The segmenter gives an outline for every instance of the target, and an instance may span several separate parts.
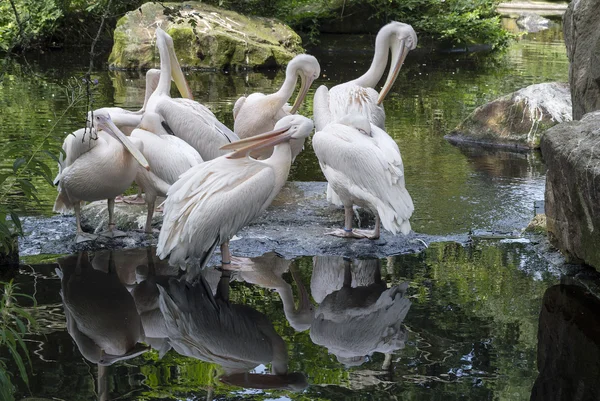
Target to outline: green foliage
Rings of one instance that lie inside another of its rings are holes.
[[[36,323],[33,317],[23,308],[18,303],[18,298],[26,298],[36,303],[33,297],[18,292],[19,287],[11,282],[0,282],[2,289],[2,295],[0,298],[0,347],[7,348],[11,356],[13,361],[16,365],[21,379],[28,385],[28,377],[26,363],[31,366],[31,362],[24,339],[25,335],[29,333],[29,327],[35,327]],[[0,398],[3,400],[13,400],[13,389],[12,378],[13,374],[7,368],[7,360],[0,358]],[[24,359],[20,353],[24,353],[26,359]]]
[[[57,27],[59,19],[63,16],[63,11],[60,9],[55,0],[14,0],[0,2],[0,50],[6,51],[10,50],[14,47],[27,47],[30,43],[42,40],[51,35]],[[13,3],[17,13],[17,16],[13,8]]]

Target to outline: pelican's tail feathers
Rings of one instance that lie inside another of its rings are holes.
[[[220,244],[220,236],[217,236],[217,237],[209,249],[202,253],[199,258],[199,266],[200,270],[204,269],[210,260],[214,252],[216,247]]]
[[[385,203],[380,203],[377,208],[383,227],[394,234],[401,232],[404,235],[408,235],[411,230],[411,226],[409,220],[414,210],[414,206],[411,196],[405,188],[401,188],[401,190],[397,193],[393,204]]]
[[[63,192],[59,190],[59,192],[54,204],[53,211],[57,213],[65,214],[70,212],[73,208],[73,204],[71,203],[67,197]]]

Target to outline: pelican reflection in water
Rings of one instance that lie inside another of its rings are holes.
[[[351,260],[340,257],[324,257],[315,256],[311,287],[321,287],[318,292],[321,296],[326,293],[315,313],[315,317],[310,330],[311,340],[316,344],[324,346],[342,363],[347,366],[358,366],[365,362],[367,357],[376,352],[385,353],[387,358],[393,352],[404,347],[407,333],[402,324],[411,306],[411,302],[406,296],[407,282],[389,287],[381,278],[379,260]],[[333,273],[343,271],[343,281],[340,289],[339,285],[339,274]],[[352,287],[353,275],[361,285]]]
[[[301,372],[288,373],[288,356],[286,344],[265,315],[248,306],[229,302],[229,291],[230,273],[223,270],[215,296],[202,275],[192,284],[183,280],[171,279],[166,287],[159,286],[160,296],[159,300],[160,308],[164,315],[170,343],[175,351],[183,355],[221,365],[225,372],[219,379],[226,383],[249,388],[303,390],[307,385],[306,378]],[[271,363],[271,374],[257,374],[248,372],[260,365]]]

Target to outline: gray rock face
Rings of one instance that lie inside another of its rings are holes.
[[[175,50],[182,67],[214,69],[233,68],[249,68],[272,67],[286,64],[296,55],[302,52],[301,39],[291,28],[277,20],[257,17],[248,17],[235,12],[208,5],[199,1],[191,1],[180,3],[146,3],[138,9],[129,12],[118,21],[114,34],[114,44],[109,59],[110,68],[125,69],[134,69],[159,67],[159,59],[154,36],[156,26],[161,26],[173,39]]]
[[[545,294],[539,320],[537,361],[539,373],[531,393],[530,401],[574,401],[597,400],[600,393],[600,382],[598,378],[600,374],[600,301],[581,287],[570,285],[556,285],[548,289]]]
[[[558,125],[548,130],[542,138],[541,149],[548,168],[546,179],[545,208],[547,219],[547,226],[551,242],[570,257],[600,269],[600,152],[596,149],[600,143],[600,111],[586,115],[582,120]]]
[[[537,14],[533,13],[523,13],[516,21],[517,25],[522,29],[527,32],[533,33],[548,29],[550,27],[551,21]]]
[[[455,143],[476,143],[507,147],[528,148],[539,148],[541,134],[547,129],[559,123],[571,120],[571,101],[568,84],[553,82],[532,85],[497,99],[475,109],[453,132],[446,136],[449,141]]]
[[[563,19],[563,29],[565,42],[567,50],[567,55],[570,61],[569,78],[573,103],[573,119],[581,119],[586,113],[600,109],[600,31],[599,27],[600,15],[600,0],[575,0],[570,3]]]

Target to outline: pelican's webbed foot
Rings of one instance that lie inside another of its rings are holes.
[[[341,229],[337,229],[326,233],[326,235],[331,235],[344,238],[353,238],[360,239],[364,238],[375,239],[379,237],[373,236],[373,232],[364,230],[351,230]]]
[[[115,238],[128,236],[125,232],[115,229],[113,225],[112,227],[109,225],[108,229],[98,234],[101,236],[109,238]]]
[[[96,240],[98,237],[98,235],[82,232],[78,232],[76,236],[76,244],[78,244],[82,243]]]

